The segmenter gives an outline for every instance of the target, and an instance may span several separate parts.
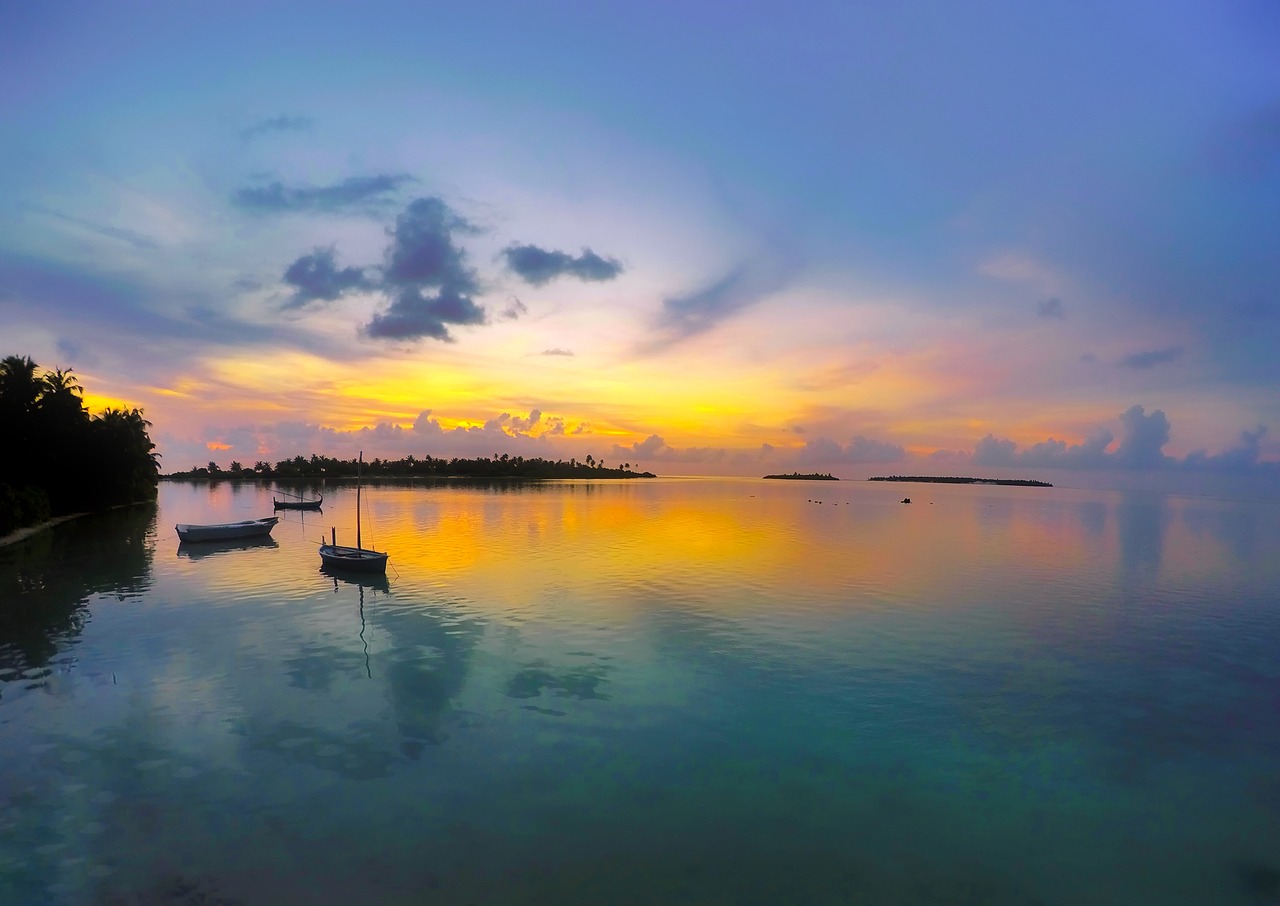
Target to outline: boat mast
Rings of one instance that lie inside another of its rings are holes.
[[[360,500],[362,456],[362,451],[360,451],[358,462],[357,475],[357,549],[362,549],[360,526]]]

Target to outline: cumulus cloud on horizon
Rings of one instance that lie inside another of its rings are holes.
[[[989,467],[1016,466],[1038,468],[1152,470],[1175,468],[1198,469],[1246,470],[1258,467],[1280,469],[1280,464],[1261,462],[1261,440],[1267,429],[1260,425],[1256,430],[1243,432],[1236,445],[1219,454],[1211,455],[1204,451],[1193,452],[1180,460],[1163,452],[1171,437],[1171,424],[1164,412],[1158,409],[1148,414],[1143,406],[1135,405],[1119,415],[1123,431],[1118,444],[1112,449],[1115,438],[1111,431],[1100,427],[1081,444],[1071,444],[1051,438],[1020,451],[1015,442],[989,434],[977,443],[971,459],[972,464]]]
[[[895,463],[904,461],[908,458],[905,449],[900,445],[879,441],[861,436],[856,436],[845,446],[831,439],[823,437],[808,441],[796,456],[796,462],[801,464]]]

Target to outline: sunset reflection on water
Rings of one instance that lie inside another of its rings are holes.
[[[1280,723],[1268,697],[1279,636],[1276,502],[1066,489],[709,479],[365,484],[361,540],[391,555],[385,578],[324,573],[316,549],[323,537],[355,542],[355,487],[326,485],[324,512],[284,511],[269,540],[179,546],[173,523],[231,521],[271,514],[271,487],[162,483],[159,506],[80,519],[0,551],[0,585],[11,608],[0,645],[0,901],[72,903],[154,900],[177,878],[198,895],[244,903],[457,900],[760,901],[761,890],[834,901],[933,902],[961,889],[983,904],[1043,902],[1250,903],[1241,879],[1264,877],[1280,823],[1272,766],[1280,755]],[[357,892],[376,862],[376,892]]]

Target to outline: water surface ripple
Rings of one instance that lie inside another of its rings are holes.
[[[363,540],[392,554],[386,580],[326,575],[315,548],[331,532],[355,540],[354,489],[326,486],[324,513],[285,512],[268,542],[180,548],[173,523],[227,521],[271,513],[270,487],[163,484],[158,504],[69,521],[0,552],[0,903],[493,903],[1258,904],[1280,897],[1280,557],[1277,502],[989,486],[912,486],[907,507],[901,487],[874,483],[659,479],[653,481],[382,485],[366,487]]]

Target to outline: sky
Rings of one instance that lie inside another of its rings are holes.
[[[1278,474],[1280,458],[1280,10],[1272,0],[1045,2],[570,3],[53,3],[0,6],[0,355],[30,355],[41,367],[74,369],[90,407],[142,407],[166,471],[311,455],[471,457],[498,453],[635,464],[660,474],[758,474],[795,470],[853,474],[1069,471]]]

